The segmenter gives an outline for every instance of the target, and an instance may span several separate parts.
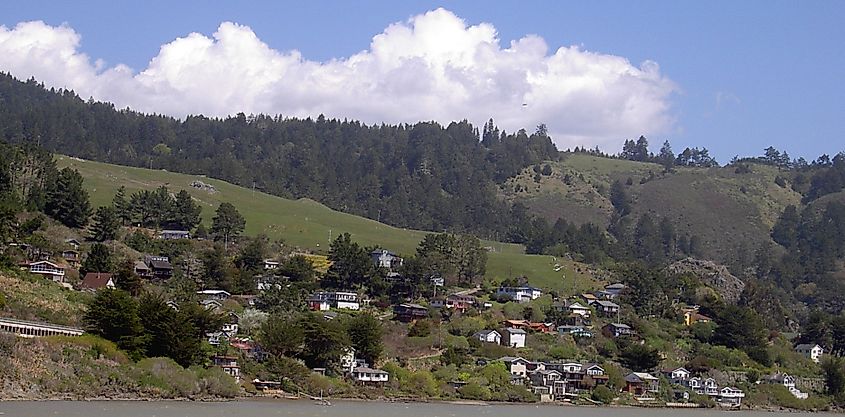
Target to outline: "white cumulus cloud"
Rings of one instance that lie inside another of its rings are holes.
[[[466,119],[479,125],[492,116],[500,128],[512,131],[545,123],[559,147],[599,145],[608,150],[616,150],[625,138],[669,132],[674,127],[670,101],[677,88],[651,60],[636,66],[623,57],[586,51],[575,45],[551,51],[544,39],[531,34],[502,47],[493,24],[470,25],[448,10],[437,9],[388,26],[383,32],[373,37],[369,48],[351,56],[320,62],[308,60],[298,51],[277,51],[261,41],[249,27],[229,22],[222,23],[211,37],[196,32],[164,44],[144,69],[136,72],[124,65],[108,67],[80,52],[81,35],[67,25],[51,26],[39,21],[23,22],[10,29],[0,25],[0,69],[23,79],[32,76],[50,86],[74,89],[83,99],[89,96],[145,112],[163,113],[181,117],[190,114],[221,116],[242,112],[304,117],[322,114],[331,117],[358,119],[368,123],[399,123],[429,120],[444,122]]]

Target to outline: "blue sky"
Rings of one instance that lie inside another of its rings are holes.
[[[625,58],[636,71],[648,60],[658,63],[661,80],[630,87],[618,96],[628,101],[642,89],[649,89],[648,98],[667,105],[665,109],[642,111],[631,116],[661,127],[652,130],[633,121],[610,127],[615,117],[591,121],[570,132],[568,125],[581,123],[566,104],[552,104],[532,118],[515,118],[508,123],[525,123],[528,130],[534,129],[529,123],[538,120],[554,126],[557,117],[567,120],[559,130],[577,144],[593,141],[614,152],[617,141],[608,137],[648,134],[654,151],[664,139],[669,139],[677,152],[685,146],[706,146],[723,163],[735,155],[757,155],[769,144],[810,160],[820,154],[845,150],[845,23],[845,1],[749,1],[693,2],[689,1],[587,2],[389,2],[385,1],[259,2],[111,2],[107,1],[65,2],[0,3],[0,23],[10,30],[20,22],[41,20],[53,28],[66,23],[81,39],[76,51],[102,63],[98,69],[127,64],[135,74],[147,68],[163,46],[194,31],[211,38],[225,20],[247,26],[263,44],[282,53],[298,50],[306,61],[324,63],[369,50],[374,37],[391,25],[443,6],[470,26],[487,23],[495,27],[501,48],[508,48],[510,42],[534,33],[544,40],[550,56],[557,48],[578,45],[582,51]],[[157,110],[151,103],[136,106],[132,95],[123,95],[88,85],[75,88],[99,98],[110,99],[145,110]],[[332,115],[391,120],[396,114],[381,108],[358,114],[350,106],[330,106]],[[0,68],[21,77],[34,63],[13,65],[0,56]],[[420,109],[421,118],[459,117],[461,106],[456,106],[447,113]],[[318,103],[311,107],[279,107],[282,113],[297,115],[325,107]],[[260,104],[271,99],[250,97],[242,102],[264,109]],[[609,103],[599,101],[590,112],[597,113]],[[503,121],[509,117],[499,109],[490,109]],[[431,97],[413,96],[407,102],[421,102]],[[48,84],[73,81],[52,80],[45,74]],[[229,112],[229,108],[212,109],[207,112]],[[663,81],[673,83],[669,94]],[[465,115],[473,121],[481,116]]]

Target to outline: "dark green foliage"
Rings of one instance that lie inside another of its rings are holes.
[[[127,292],[117,289],[103,289],[98,291],[96,297],[89,302],[84,318],[86,331],[112,341],[136,359],[142,355],[144,342],[141,336],[143,328],[138,315],[138,303]]]
[[[768,367],[771,362],[766,348],[768,340],[768,332],[758,314],[750,308],[733,305],[729,305],[722,308],[719,312],[717,320],[718,326],[713,338],[714,343],[745,351],[751,358]]]
[[[295,318],[275,314],[270,316],[266,322],[262,325],[259,338],[262,347],[275,356],[295,356],[301,354],[305,340],[305,334],[303,329]]]
[[[467,235],[455,235],[443,233],[439,234],[430,234],[425,236],[418,246],[416,256],[423,274],[428,278],[437,276],[462,285],[472,284],[482,278],[486,270],[487,253],[477,238]]]
[[[656,158],[658,163],[660,163],[664,168],[664,172],[672,172],[675,164],[675,156],[673,152],[670,144],[667,139],[662,146]]]
[[[379,320],[372,315],[364,313],[353,317],[347,321],[346,328],[351,345],[356,351],[356,355],[364,359],[370,364],[376,364],[380,358],[384,349],[382,341],[383,328]]]
[[[281,275],[286,277],[292,281],[297,282],[313,282],[316,277],[316,272],[312,263],[307,257],[300,255],[295,255],[288,258],[280,264],[278,272]]]
[[[336,320],[325,320],[320,314],[308,313],[300,321],[304,336],[304,348],[299,357],[310,367],[322,367],[333,370],[338,364],[340,356],[344,353],[345,349],[350,346],[348,337],[342,324]]]
[[[250,271],[254,272],[263,268],[263,263],[267,251],[266,244],[266,237],[260,236],[252,240],[241,248],[241,249],[234,261],[236,267],[244,271]]]
[[[208,250],[202,254],[201,258],[204,270],[202,275],[204,284],[208,288],[223,289],[227,291],[233,289],[234,283],[234,273],[233,268],[223,246],[216,244],[213,248]]]
[[[190,309],[185,312],[177,311],[170,307],[160,295],[145,294],[139,300],[139,319],[144,331],[144,349],[146,356],[151,357],[167,356],[171,358],[182,366],[187,367],[191,365],[201,363],[204,358],[201,343],[200,334],[189,315]]]
[[[814,173],[810,180],[810,187],[804,199],[807,202],[815,200],[822,196],[840,191],[845,189],[845,153],[839,153],[833,159],[832,164],[825,154],[812,164],[821,168]]]
[[[238,236],[243,232],[245,225],[245,220],[238,210],[230,203],[224,202],[219,205],[215,215],[212,220],[212,226],[209,233],[218,240],[222,240],[227,244],[232,239]]]
[[[200,220],[201,208],[198,203],[194,202],[192,198],[188,192],[184,190],[180,190],[176,195],[173,207],[172,221],[169,227],[180,230],[192,230],[199,224]]]
[[[412,324],[409,330],[408,335],[410,337],[426,337],[430,336],[432,331],[431,327],[431,323],[427,320],[418,320]]]
[[[610,194],[610,200],[619,216],[624,216],[630,213],[631,209],[630,199],[624,186],[621,181],[617,180],[611,185]]]
[[[55,183],[48,189],[45,209],[45,213],[57,220],[68,227],[79,228],[84,227],[88,222],[91,211],[88,193],[83,187],[83,179],[78,171],[68,168],[64,168],[59,173]]]
[[[111,272],[113,267],[113,262],[111,252],[107,246],[101,243],[96,243],[92,245],[88,255],[82,263],[80,270],[80,274],[83,275],[89,272]]]
[[[112,240],[116,239],[120,228],[120,220],[114,208],[108,206],[98,207],[94,216],[94,223],[91,228],[91,238],[99,243],[107,240]]]
[[[620,353],[620,359],[623,365],[635,371],[647,371],[656,367],[660,362],[660,356],[657,350],[638,343],[632,343]]]
[[[845,391],[845,365],[842,358],[829,356],[822,362],[822,369],[824,373],[826,391],[828,394],[833,396],[841,394]]]
[[[798,236],[798,231],[801,220],[797,208],[793,205],[788,205],[784,210],[772,230],[772,238],[778,243],[788,248],[794,244]]]
[[[132,217],[132,211],[129,202],[126,198],[126,189],[124,186],[120,186],[112,200],[112,206],[122,226],[125,226],[131,223]]]
[[[133,296],[137,296],[141,293],[143,286],[141,279],[134,271],[134,263],[130,260],[126,259],[120,264],[114,276],[115,285],[120,289],[129,293]]]
[[[612,402],[616,396],[610,389],[603,385],[598,386],[592,391],[591,396],[593,400],[598,401],[604,404],[608,404]]]
[[[324,287],[338,289],[352,289],[359,288],[364,285],[373,274],[375,268],[370,258],[368,251],[357,243],[351,240],[351,236],[347,233],[344,233],[339,236],[331,243],[328,258],[332,263],[321,283]]]

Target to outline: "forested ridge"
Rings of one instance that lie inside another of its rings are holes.
[[[81,158],[132,166],[163,169],[187,173],[199,173],[288,198],[311,198],[339,210],[378,220],[395,226],[437,231],[445,230],[468,231],[484,236],[507,232],[510,207],[496,198],[496,185],[529,165],[558,158],[558,152],[541,125],[534,134],[500,132],[491,124],[485,128],[483,141],[477,129],[465,121],[444,126],[431,122],[422,122],[411,125],[386,125],[370,126],[353,121],[318,118],[299,119],[265,115],[249,116],[241,114],[223,119],[189,116],[184,120],[117,109],[112,104],[80,99],[73,91],[46,89],[34,80],[21,82],[5,74],[0,79],[0,138],[11,143],[33,143],[51,151]]]

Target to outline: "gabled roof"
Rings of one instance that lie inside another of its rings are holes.
[[[150,259],[149,261],[149,265],[151,268],[158,269],[172,269],[172,266],[170,262],[165,260],[155,259]]]
[[[85,275],[82,281],[80,287],[87,289],[95,289],[93,290],[104,288],[108,286],[109,281],[111,281],[113,274],[109,273],[90,272]]]
[[[522,329],[516,328],[506,328],[505,331],[512,334],[526,334],[526,331]]]
[[[474,335],[477,336],[486,337],[491,334],[494,333],[500,336],[502,335],[497,331],[495,330],[483,330],[478,332]]]
[[[621,283],[614,283],[606,286],[605,287],[606,290],[619,290],[627,288],[627,286]]]
[[[612,308],[613,307],[617,308],[621,307],[617,304],[607,300],[597,300],[592,302],[592,304],[598,304],[604,307],[608,307]]]
[[[664,368],[663,371],[665,373],[672,373],[678,371],[682,371],[686,373],[691,373],[683,367],[676,367],[674,368]]]
[[[29,263],[28,265],[30,266],[46,264],[59,269],[63,269],[63,268],[56,264],[52,262],[44,260],[40,261],[38,261]]]
[[[605,326],[608,326],[621,329],[631,329],[631,327],[629,325],[621,323],[610,323]]]
[[[659,379],[647,373],[639,372],[633,372],[625,377],[625,381],[628,382],[639,383],[637,382],[655,381]]]
[[[809,350],[813,349],[817,347],[821,348],[822,347],[817,344],[799,344],[795,346],[796,351],[797,350]]]

